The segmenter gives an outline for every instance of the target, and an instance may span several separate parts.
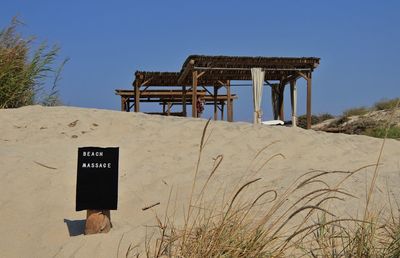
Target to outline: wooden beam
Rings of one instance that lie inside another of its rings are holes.
[[[127,111],[126,108],[126,97],[122,96],[121,97],[121,111]]]
[[[296,75],[292,75],[288,77],[286,77],[283,81],[283,82],[286,86],[287,83],[293,82],[291,81],[296,81],[299,77],[303,77],[301,75],[297,74]]]
[[[167,116],[170,116],[171,112],[171,106],[172,108],[171,102],[168,102],[167,105],[168,105],[167,110]]]
[[[141,86],[144,86],[152,80],[152,78],[151,78],[147,80],[142,83],[141,82]]]
[[[223,102],[220,102],[221,108],[221,120],[224,120],[224,108],[225,102],[221,101]]]
[[[127,103],[126,101],[127,105],[127,112],[130,112],[132,110],[133,106],[133,104],[131,106],[131,103],[133,103],[129,97],[128,99],[127,97]]]
[[[275,120],[278,119],[279,113],[279,104],[278,106],[279,99],[279,84],[271,84],[271,100],[272,104],[273,116]]]
[[[312,113],[311,112],[311,103],[312,95],[311,97],[312,80],[311,71],[308,75],[307,84],[307,129],[311,129],[311,121],[312,123],[311,117]]]
[[[139,81],[136,81],[136,83],[134,87],[135,93],[134,110],[134,112],[140,112],[140,85],[141,85]]]
[[[290,85],[291,101],[292,121],[292,127],[296,127],[297,125],[297,91],[296,80],[292,81],[290,81]]]
[[[87,210],[87,211],[84,234],[86,235],[93,234],[101,233],[105,233],[109,232],[112,227],[110,212],[110,210]]]
[[[203,74],[204,76],[205,72],[206,71],[201,72],[197,75],[197,79],[199,79]]]
[[[186,101],[186,86],[183,86],[182,89],[183,94],[182,97],[182,110],[183,116],[185,116],[186,118],[187,114]]]
[[[188,64],[184,69],[182,73],[179,77],[178,82],[179,85],[183,84],[183,83],[189,74],[193,69],[194,65],[194,60],[190,60]],[[197,74],[196,75],[197,77]]]
[[[282,78],[280,85],[279,83],[279,88],[278,105],[279,119],[283,121],[284,121],[284,92],[285,86],[284,81]]]
[[[167,97],[182,97],[183,95],[183,94],[182,90],[177,91],[173,90],[167,91],[153,90],[155,91],[149,90],[144,92],[142,91],[140,91],[140,96],[141,98],[162,97],[160,96]],[[204,91],[197,90],[197,95],[204,96],[208,94],[206,93],[208,92]],[[194,93],[191,91],[187,91],[186,94],[186,96],[190,96]],[[135,96],[135,94],[132,95]]]
[[[303,73],[298,71],[297,74],[298,72],[299,76],[303,77],[305,80],[308,80],[308,76],[307,75]],[[310,72],[310,74],[311,74],[311,73]]]
[[[193,71],[192,74],[192,93],[193,91],[192,98],[192,117],[198,117],[197,110],[197,77],[198,73],[197,71]]]
[[[229,98],[228,101],[230,103],[231,113],[231,121],[229,122],[233,122],[234,121],[233,116],[233,100]]]
[[[214,85],[214,91],[213,95],[214,103],[214,120],[218,120],[218,110],[217,105],[219,104],[217,103],[218,89],[219,87],[216,85]]]
[[[226,83],[227,95],[227,121],[232,122],[233,122],[233,112],[231,98],[231,90],[230,83],[229,79]]]

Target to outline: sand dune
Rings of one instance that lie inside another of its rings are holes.
[[[65,107],[44,108],[38,105],[11,110],[0,110],[0,257],[118,257],[124,257],[129,245],[142,243],[145,237],[146,226],[155,225],[155,213],[164,214],[169,193],[173,186],[176,211],[180,211],[187,200],[199,151],[199,143],[206,120],[199,119],[151,116],[139,113],[126,113],[114,111]],[[382,140],[363,136],[353,136],[303,130],[299,128],[270,127],[245,123],[212,122],[209,129],[211,134],[205,147],[199,173],[200,180],[206,179],[216,156],[223,153],[224,159],[208,191],[230,191],[243,175],[258,150],[271,143],[277,141],[262,153],[262,159],[266,160],[274,154],[281,153],[287,158],[275,158],[256,175],[263,178],[259,186],[282,190],[296,178],[312,169],[350,171],[377,161]],[[119,209],[111,214],[114,227],[108,234],[85,236],[81,234],[86,212],[75,212],[75,196],[77,161],[77,148],[82,146],[118,146],[120,150]],[[400,191],[400,141],[387,139],[380,167],[378,186],[383,194],[389,188],[398,198]],[[374,168],[368,168],[347,181],[346,188],[361,199],[350,201],[337,208],[338,213],[355,214],[365,195],[367,180],[371,178]],[[141,209],[156,202],[162,203],[146,212]]]

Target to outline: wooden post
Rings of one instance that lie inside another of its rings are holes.
[[[131,110],[131,105],[130,107],[131,100],[130,102],[130,97],[127,97],[126,100],[125,104],[126,110],[126,112],[130,112]]]
[[[284,121],[284,93],[285,85],[283,81],[284,81],[284,79],[283,77],[279,85],[279,89],[278,104],[279,119],[283,121]]]
[[[273,116],[275,120],[278,119],[278,104],[279,100],[278,91],[279,93],[278,86],[279,88],[278,84],[275,84],[271,85],[271,96],[272,102]]]
[[[307,86],[307,129],[311,129],[311,96],[312,78],[311,73],[312,72],[308,73]]]
[[[167,116],[170,116],[171,112],[171,102],[168,102],[167,105],[168,105],[167,112]]]
[[[106,233],[109,232],[112,226],[110,212],[110,210],[87,210],[87,214],[85,226],[85,235],[92,234],[102,233]]]
[[[126,108],[126,100],[125,96],[121,96],[121,111],[127,111]]]
[[[226,84],[227,94],[227,121],[232,122],[233,120],[233,115],[232,104],[230,100],[231,99],[231,95],[230,80],[227,80]]]
[[[134,87],[135,92],[135,96],[134,111],[136,112],[140,112],[140,82],[137,80]]]
[[[183,93],[182,98],[182,108],[183,116],[185,117],[187,116],[186,101],[186,86],[183,86],[182,89]]]
[[[229,99],[231,100],[227,100],[230,102],[231,110],[231,122],[233,122],[233,99]]]
[[[290,81],[291,99],[291,103],[292,121],[292,127],[296,127],[297,125],[297,91],[296,80],[292,80],[294,81]]]
[[[221,106],[221,121],[225,120],[224,119],[224,108],[225,102],[223,101],[220,102]]]
[[[218,91],[218,86],[216,85],[214,85],[214,93],[213,91],[214,97],[214,120],[218,120],[218,109],[217,105],[218,105],[217,101]]]
[[[197,79],[198,79],[197,75],[197,71],[193,71],[192,74],[192,117],[198,117],[197,110]]]

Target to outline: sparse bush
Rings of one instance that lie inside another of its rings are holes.
[[[328,113],[321,113],[323,114],[316,115],[312,115],[311,118],[311,124],[314,125],[330,119],[334,118],[334,116]],[[307,117],[306,115],[302,115],[297,118],[297,125],[302,128],[306,128],[307,126]]]
[[[22,38],[17,32],[17,27],[21,24],[15,17],[9,26],[0,31],[0,108],[15,108],[27,105],[36,104],[54,105],[60,102],[58,96],[57,86],[62,68],[67,60],[64,60],[59,68],[54,68],[54,64],[57,58],[60,48],[56,46],[50,48],[44,43],[40,44],[36,50],[32,50],[34,38]],[[44,86],[46,82],[52,75],[56,75],[52,86],[50,92],[44,91]]]
[[[370,128],[366,130],[364,134],[370,136],[378,138],[384,138],[386,134],[386,128],[382,127],[379,127],[375,128]],[[392,126],[387,129],[388,130],[387,134],[387,138],[398,139],[400,139],[400,127],[398,126]]]
[[[319,114],[317,117],[318,119],[318,123],[320,123],[327,120],[332,119],[335,117],[331,114],[327,113],[321,113],[323,114]]]
[[[392,99],[384,99],[375,103],[374,106],[375,109],[378,110],[386,110],[391,109],[395,107],[400,98],[396,98]]]
[[[305,129],[307,128],[307,117],[306,115],[302,115],[297,118],[297,126],[298,126]],[[313,125],[318,123],[319,122],[319,118],[315,115],[312,115],[311,118],[311,124]]]
[[[359,116],[364,115],[369,112],[371,110],[366,107],[359,107],[357,108],[352,108],[348,109],[343,112],[343,116],[347,117],[354,116]]]
[[[322,114],[316,115],[312,115],[311,118],[311,124],[314,125],[322,122],[326,120],[334,118],[334,116],[328,113],[324,113]],[[297,118],[297,125],[302,128],[306,129],[307,127],[307,117],[306,115],[302,115]]]

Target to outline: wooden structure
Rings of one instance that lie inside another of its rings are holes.
[[[162,114],[171,114],[170,109],[172,105],[182,105],[182,111],[175,115],[187,115],[186,105],[192,105],[192,117],[198,117],[197,103],[199,98],[208,105],[214,105],[214,119],[217,119],[217,108],[223,113],[223,106],[227,105],[227,121],[233,121],[233,101],[236,97],[231,90],[231,81],[252,81],[251,68],[261,68],[265,73],[265,84],[271,87],[274,118],[284,120],[283,100],[285,87],[290,84],[292,111],[292,122],[296,125],[296,106],[297,92],[296,81],[301,78],[307,80],[307,128],[311,128],[311,106],[312,72],[318,67],[320,59],[315,57],[302,57],[298,58],[286,57],[250,57],[228,56],[213,56],[191,55],[185,61],[180,72],[145,72],[139,71],[135,72],[134,90],[117,90],[116,94],[121,96],[121,110],[128,111],[133,107],[135,112],[140,111],[140,102],[159,102],[164,108]],[[222,95],[218,94],[221,88],[224,88],[226,93]],[[166,86],[176,89],[163,90],[159,89]],[[165,106],[169,107],[166,111]]]
[[[227,108],[227,121],[233,121],[233,101],[238,97],[234,94],[219,94],[218,91],[222,86],[213,87],[215,91],[211,92],[208,85],[197,85],[195,92],[189,82],[183,83],[178,83],[180,73],[170,72],[155,72],[137,71],[135,74],[135,79],[133,83],[134,90],[117,89],[115,93],[121,97],[121,110],[129,112],[133,109],[136,113],[140,111],[140,103],[159,103],[162,107],[162,112],[152,112],[148,114],[155,114],[181,116],[187,116],[187,107],[192,106],[192,117],[198,117],[197,106],[198,99],[201,99],[203,105],[214,105],[214,119],[217,120],[219,111],[221,120],[225,119],[224,118],[225,105]],[[182,106],[181,110],[178,112],[171,110],[175,106]],[[193,110],[196,110],[194,115]]]
[[[85,232],[84,230],[85,235],[91,234],[104,233],[108,233],[112,227],[111,219],[110,210],[87,210],[87,213],[85,225]]]

